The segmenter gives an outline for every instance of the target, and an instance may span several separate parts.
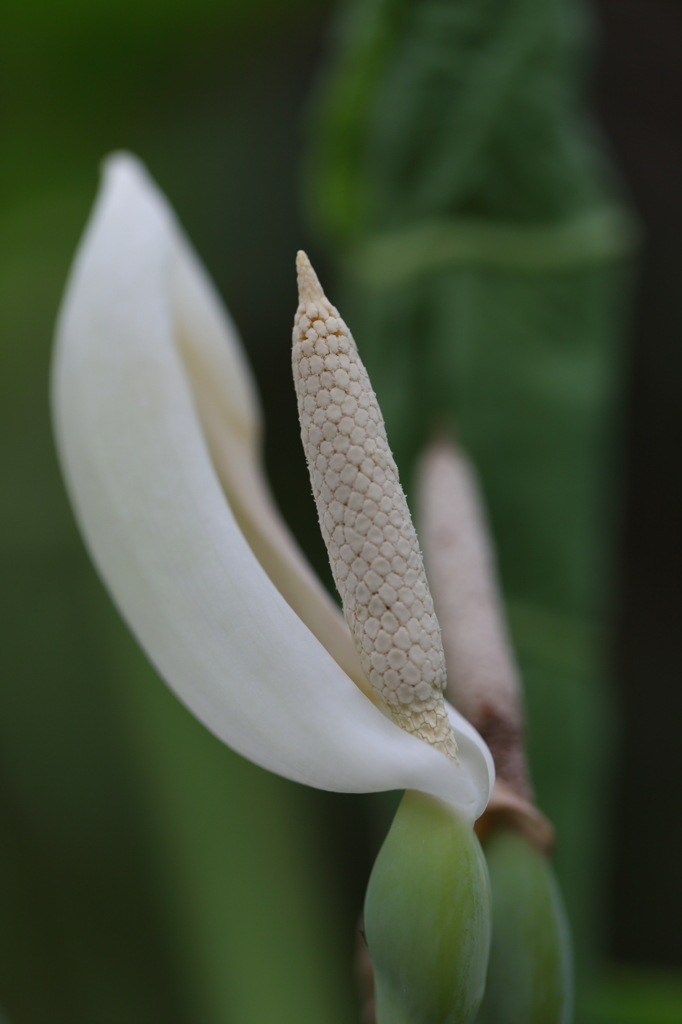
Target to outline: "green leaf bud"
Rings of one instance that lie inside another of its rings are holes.
[[[489,878],[482,850],[469,822],[452,808],[423,793],[406,792],[372,872],[365,902],[365,932],[375,975],[377,1024],[468,1024],[474,1020],[483,995],[491,933],[491,903]]]
[[[485,995],[475,1024],[569,1024],[572,1012],[572,973],[570,936],[562,900],[550,862],[525,836],[513,829],[498,827],[486,835],[483,844],[490,874],[493,900],[493,932]]]

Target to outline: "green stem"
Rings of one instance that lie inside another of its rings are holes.
[[[376,979],[377,1024],[469,1024],[474,1020],[484,989],[490,939],[490,888],[484,856],[470,824],[453,809],[422,793],[406,792],[373,870],[365,902],[365,928]]]

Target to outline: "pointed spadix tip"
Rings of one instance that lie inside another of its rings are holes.
[[[324,292],[317,276],[305,252],[301,250],[297,254],[296,260],[299,296],[300,302],[304,305],[324,298]]]

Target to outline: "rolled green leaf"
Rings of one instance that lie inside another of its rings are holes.
[[[491,881],[493,908],[493,932],[485,995],[475,1024],[570,1024],[572,1010],[572,962],[569,931],[562,899],[550,862],[528,839],[515,830],[500,827],[491,831],[483,843]]]
[[[490,888],[484,855],[470,824],[445,804],[417,792],[406,792],[372,872],[365,902],[365,932],[375,974],[377,1024],[468,1024],[474,1020],[483,995],[490,940]]]

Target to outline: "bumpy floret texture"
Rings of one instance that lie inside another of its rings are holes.
[[[333,576],[342,600],[345,616],[370,684],[397,724],[431,743],[456,760],[456,745],[443,700],[446,675],[440,632],[426,580],[417,537],[390,449],[377,400],[349,329],[324,294],[305,254],[298,254],[299,300],[293,335],[293,366],[302,436],[323,536],[327,545]]]

